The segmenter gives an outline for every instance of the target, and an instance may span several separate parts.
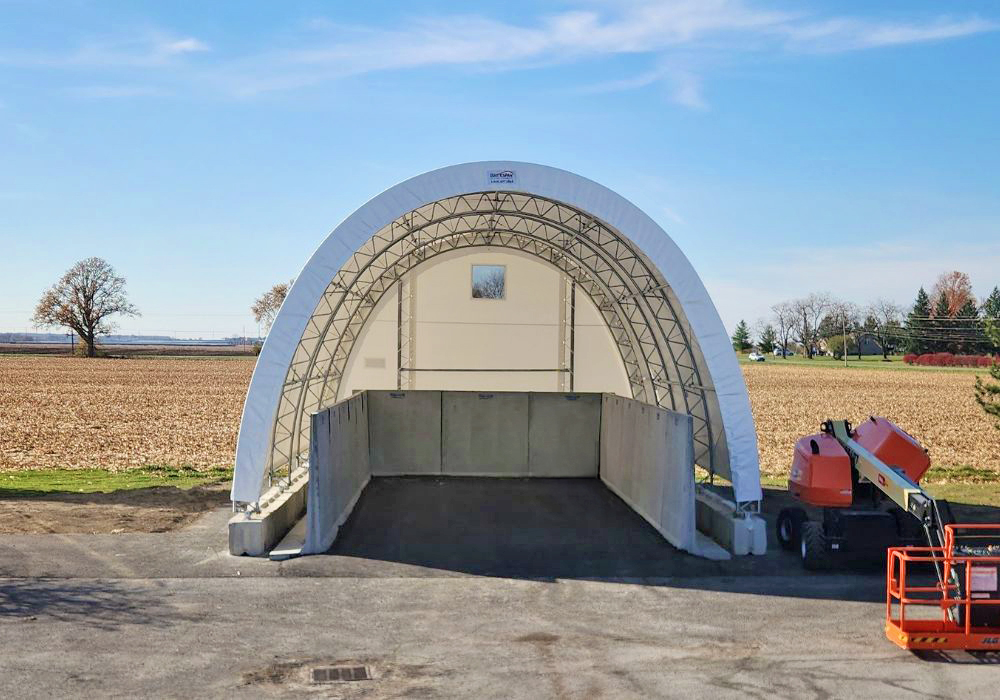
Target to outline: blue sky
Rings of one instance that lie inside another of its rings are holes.
[[[1000,282],[1000,9],[996,2],[758,2],[754,0],[368,3],[0,2],[0,330],[24,330],[42,291],[79,258],[104,256],[123,273],[143,318],[121,322],[124,331],[219,335],[256,330],[247,307],[270,284],[292,277],[331,228],[370,197],[410,175],[452,163],[486,159],[526,160],[566,168],[607,185],[638,204],[672,235],[700,272],[730,330],[740,317],[752,322],[777,301],[813,291],[829,291],[862,304],[881,294],[909,305],[918,287],[949,268],[967,271],[980,297]]]

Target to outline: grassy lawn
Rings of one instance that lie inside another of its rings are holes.
[[[183,467],[144,467],[127,470],[113,471],[102,469],[48,469],[28,470],[0,473],[0,497],[11,497],[61,493],[82,493],[108,492],[164,486],[170,486],[182,489],[189,489],[195,486],[220,482],[231,479],[233,470],[221,468],[200,470]]]
[[[816,356],[812,360],[800,355],[786,358],[774,357],[769,354],[764,363],[758,363],[750,362],[746,354],[738,354],[739,364],[763,364],[767,365],[851,369],[870,369],[912,371],[951,372],[984,372],[985,368],[949,367],[942,367],[909,365],[903,362],[903,355],[891,355],[886,362],[880,355],[872,356],[864,356],[859,360],[856,356],[849,357],[846,366],[843,359],[837,359],[827,356]]]

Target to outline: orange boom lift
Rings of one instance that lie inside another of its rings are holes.
[[[887,570],[886,634],[889,640],[906,649],[933,649],[1000,650],[1000,593],[997,586],[1000,563],[1000,525],[955,525],[946,502],[936,502],[918,483],[931,464],[926,451],[909,434],[885,418],[872,417],[854,429],[848,421],[824,421],[819,434],[804,437],[797,442],[788,484],[789,493],[806,504],[822,508],[822,521],[811,521],[803,508],[783,508],[777,519],[777,537],[783,548],[799,551],[805,568],[816,570],[832,568],[840,560],[881,558],[888,549]]]

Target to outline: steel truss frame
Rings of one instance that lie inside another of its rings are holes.
[[[295,469],[307,453],[311,415],[336,401],[339,385],[355,343],[383,296],[396,288],[398,297],[397,371],[411,354],[412,269],[444,253],[472,247],[501,247],[529,253],[562,271],[571,286],[570,311],[574,311],[577,289],[588,295],[599,311],[615,341],[635,399],[693,416],[696,463],[714,473],[718,454],[726,449],[724,437],[711,418],[719,415],[718,404],[694,337],[670,288],[654,265],[625,236],[581,210],[537,195],[497,191],[484,191],[447,198],[419,207],[387,225],[360,247],[330,282],[306,326],[288,370],[274,423],[268,467],[271,481]],[[573,347],[564,356],[571,364]],[[400,372],[399,387],[408,381]]]

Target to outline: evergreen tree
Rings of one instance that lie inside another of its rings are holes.
[[[979,310],[974,300],[970,297],[956,313],[953,333],[958,337],[956,344],[956,352],[967,354],[977,354],[986,350],[989,344],[983,329],[979,314]]]
[[[905,347],[908,352],[918,354],[929,352],[930,348],[926,335],[930,327],[929,318],[931,314],[930,299],[922,286],[918,292],[914,305],[908,316],[905,324],[906,338]]]
[[[761,352],[766,353],[772,353],[777,345],[777,334],[774,328],[771,324],[767,324],[762,332],[758,342],[758,346]]]
[[[949,299],[942,293],[937,299],[932,315],[931,331],[934,338],[929,344],[932,352],[954,352],[955,343],[953,339],[955,325],[949,314]]]
[[[744,320],[740,320],[732,337],[732,341],[734,349],[739,352],[743,352],[751,348],[752,345],[749,328]]]
[[[1000,319],[1000,288],[994,287],[991,293],[984,302],[982,308],[982,314],[985,319],[995,320]]]
[[[982,317],[987,324],[991,323],[995,324],[1000,323],[1000,288],[994,286],[994,289],[984,302],[982,306]],[[995,337],[989,337],[985,349],[986,352],[1000,354],[1000,341]]]
[[[990,381],[983,381],[982,377],[976,376],[975,397],[977,402],[989,416],[994,419],[996,428],[1000,431],[1000,363],[994,363],[990,369]],[[988,336],[994,346],[1000,346],[1000,323],[988,319],[985,324]]]

